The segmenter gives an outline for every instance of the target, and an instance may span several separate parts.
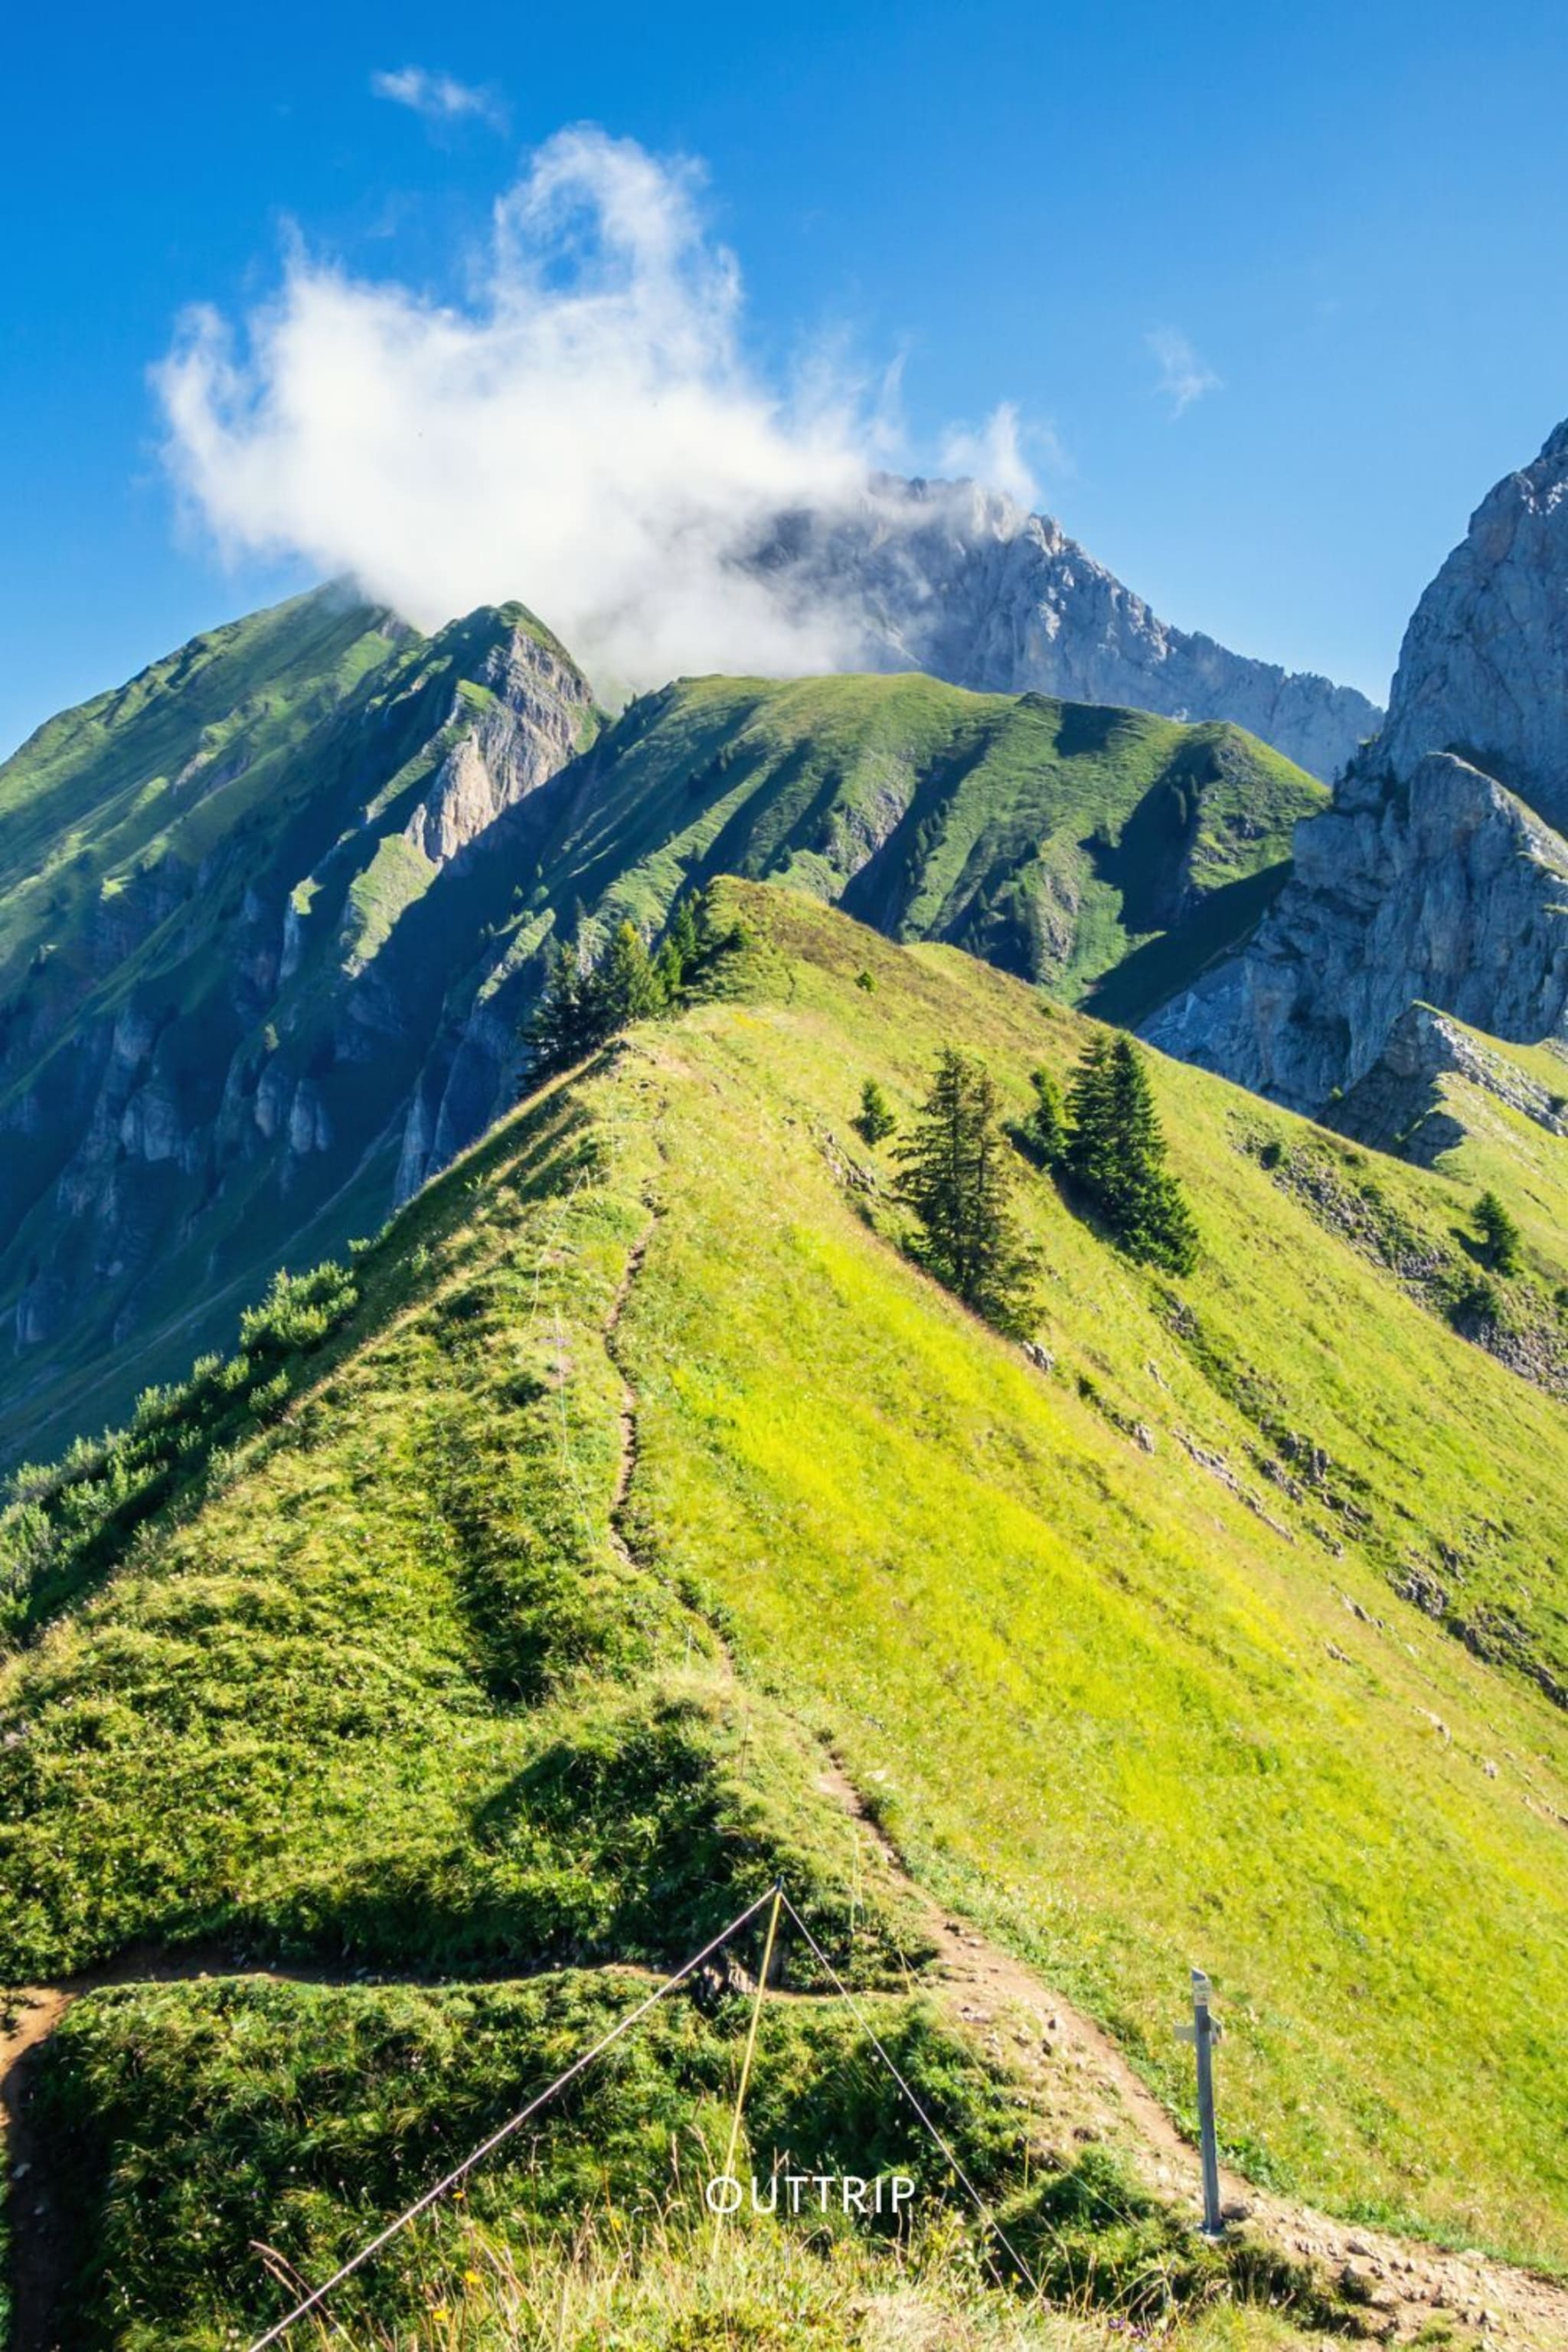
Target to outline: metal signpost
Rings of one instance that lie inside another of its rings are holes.
[[[1215,2240],[1223,2236],[1214,2097],[1212,2048],[1221,2037],[1221,2023],[1210,2013],[1211,1987],[1206,1974],[1195,1968],[1191,1970],[1194,2010],[1194,2023],[1175,2028],[1177,2038],[1193,2043],[1195,2049],[1204,2202],[1203,2236]]]

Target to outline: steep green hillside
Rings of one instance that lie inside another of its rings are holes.
[[[205,1984],[98,1992],[78,2003],[39,2074],[36,2109],[72,2215],[82,2346],[217,2345],[237,2315],[277,2306],[247,2247],[259,2238],[312,2273],[539,2077],[591,2012],[625,1997],[613,1964],[674,1960],[781,1868],[1044,2260],[1065,2225],[1122,2231],[1101,2284],[1175,2273],[1197,2258],[1156,2216],[1050,2139],[953,2019],[906,2007],[893,1955],[924,1950],[919,1912],[820,1782],[826,1742],[942,1914],[979,1921],[1105,2022],[1172,2110],[1189,2120],[1189,2064],[1170,2037],[1192,1958],[1211,1969],[1225,2015],[1222,2131],[1238,2166],[1333,2209],[1568,2265],[1564,2052],[1550,2023],[1568,2001],[1568,1722],[1531,1671],[1568,1677],[1563,1410],[1466,1340],[1278,1177],[1317,1132],[1188,1067],[1155,1064],[1156,1092],[1205,1243],[1197,1272],[1173,1282],[1122,1260],[1021,1162],[1022,1213],[1044,1256],[1036,1361],[960,1310],[900,1253],[889,1153],[859,1145],[848,1123],[868,1075],[906,1120],[942,1043],[977,1049],[1021,1110],[1035,1064],[1066,1070],[1086,1034],[1082,1018],[950,949],[895,947],[800,895],[731,886],[752,943],[720,964],[713,1000],[632,1036],[515,1115],[335,1276],[285,1290],[249,1323],[243,1357],[144,1405],[128,1439],[29,1481],[5,1520],[15,1651],[0,1673],[0,1979],[185,1950],[219,1974],[241,1954],[424,1978],[549,1969],[540,1987],[356,1991]],[[580,2113],[615,2208],[669,2191],[668,2137],[716,2126],[744,2011],[722,2001]],[[760,2055],[754,2146],[820,2150],[899,2131],[884,2089],[847,2110],[811,2042],[840,2011],[784,2003]],[[504,2242],[580,2199],[583,2142],[569,2128],[483,2191],[483,2224]],[[1489,1663],[1401,1591],[1419,1570],[1523,1628],[1524,1653]],[[1462,1187],[1392,1162],[1377,1177],[1414,1230],[1442,1234]],[[365,2289],[383,2315],[429,2305],[433,2240]]]
[[[1249,927],[1282,877],[1293,823],[1324,804],[1323,787],[1231,725],[1184,726],[1136,712],[1023,697],[966,693],[926,677],[837,677],[782,683],[718,678],[684,680],[632,706],[582,772],[547,857],[592,908],[609,891],[616,909],[660,914],[686,874],[724,872],[782,881],[836,903],[894,938],[949,940],[1076,1001],[1091,995],[1116,1017],[1131,1020]]]
[[[298,598],[196,638],[123,687],[51,719],[0,767],[0,952],[13,985],[17,963],[82,931],[94,897],[120,898],[136,884],[138,858],[152,870],[169,849],[171,824],[182,846],[194,808],[203,808],[202,845],[212,843],[244,812],[267,808],[268,792],[306,735],[412,632],[345,594],[327,590]],[[213,799],[244,776],[243,793]]]
[[[568,655],[521,605],[479,611],[427,638],[328,589],[200,638],[124,688],[52,722],[0,769],[0,1295],[16,1345],[0,1352],[0,1461],[48,1451],[126,1412],[142,1386],[174,1376],[200,1347],[230,1343],[238,1310],[280,1264],[305,1265],[375,1224],[515,1101],[547,948],[595,913],[659,922],[689,880],[719,871],[773,876],[836,899],[897,936],[947,938],[1128,1019],[1249,924],[1283,873],[1291,821],[1321,803],[1321,788],[1236,730],[952,689],[919,677],[686,683],[636,704],[595,747],[602,719]]]
[[[428,639],[325,590],[203,638],[114,695],[49,724],[0,770],[0,1302],[14,1321],[4,1404],[6,1454],[56,1445],[189,1362],[194,1347],[232,1334],[238,1309],[286,1255],[342,1246],[351,1231],[380,1223],[394,1195],[408,1095],[441,1021],[445,991],[474,963],[486,926],[508,909],[512,885],[499,870],[471,871],[459,852],[503,803],[555,771],[598,723],[588,689],[554,642],[520,606],[476,614]]]

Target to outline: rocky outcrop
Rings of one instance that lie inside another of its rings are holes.
[[[1394,1024],[1379,1057],[1334,1108],[1330,1122],[1340,1133],[1380,1150],[1396,1152],[1418,1165],[1430,1165],[1463,1139],[1466,1125],[1445,1106],[1445,1090],[1453,1080],[1478,1089],[1553,1135],[1568,1138],[1568,1051],[1564,1056],[1560,1090],[1541,1083],[1505,1053],[1427,1005],[1412,1003]]]
[[[1317,1112],[1373,1071],[1414,1001],[1502,1039],[1531,1043],[1568,1033],[1568,425],[1554,433],[1535,465],[1500,483],[1478,509],[1467,536],[1424,595],[1405,639],[1386,728],[1339,782],[1331,810],[1297,827],[1294,874],[1247,949],[1163,1008],[1144,1027],[1152,1043],[1304,1111]]]
[[[1380,709],[1353,688],[1234,654],[1211,638],[1170,626],[1047,516],[1029,514],[1009,498],[968,482],[904,481],[883,476],[861,502],[845,511],[797,513],[784,519],[748,560],[792,609],[837,612],[865,667],[919,669],[976,690],[1044,693],[1065,699],[1134,708],[1185,720],[1229,719],[1265,740],[1314,776],[1331,781],[1382,720]]]
[[[1511,788],[1560,833],[1568,832],[1568,426],[1566,422],[1551,436],[1535,462],[1499,482],[1472,516],[1465,540],[1454,550],[1421,598],[1406,632],[1379,752],[1393,772],[1405,775],[1428,751],[1451,750]]]
[[[584,719],[593,706],[586,682],[569,661],[523,629],[516,628],[484,658],[478,683],[491,699],[472,714],[405,827],[405,835],[437,866],[449,863],[493,824],[498,817],[557,772],[580,745]],[[461,724],[466,714],[458,705],[452,721]]]
[[[1413,1000],[1431,1004],[1496,1035],[1532,1042],[1568,1027],[1568,845],[1498,782],[1450,755],[1424,758],[1405,780],[1363,765],[1340,788],[1331,809],[1297,827],[1294,876],[1246,951],[1206,975],[1144,1024],[1150,1043],[1310,1114],[1368,1072]]]

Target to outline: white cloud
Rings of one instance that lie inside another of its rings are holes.
[[[558,631],[605,688],[651,686],[684,670],[800,671],[853,661],[860,625],[831,608],[788,609],[732,560],[782,508],[840,506],[863,493],[869,469],[898,456],[896,374],[867,385],[826,342],[805,356],[787,393],[764,383],[742,356],[742,287],[735,257],[703,231],[699,170],[584,126],[551,138],[498,206],[477,289],[466,306],[443,305],[400,285],[371,283],[296,251],[277,298],[247,319],[243,341],[211,310],[189,314],[155,378],[167,419],[166,456],[179,487],[229,553],[294,554],[358,577],[369,592],[427,627],[482,603],[521,597]],[[980,436],[949,440],[966,468],[1026,488],[1016,415],[1003,409]]]
[[[1025,453],[1032,447],[1055,471],[1070,471],[1068,460],[1054,427],[1041,420],[1023,420],[1016,403],[1000,403],[977,430],[965,426],[951,427],[941,441],[939,461],[942,472],[974,478],[990,488],[1003,491],[1025,507],[1032,507],[1040,496],[1037,476]]]
[[[374,94],[407,108],[430,122],[450,124],[467,118],[479,120],[498,130],[504,127],[505,111],[495,93],[481,87],[467,84],[447,74],[411,66],[394,71],[377,71],[371,76]]]
[[[1187,336],[1173,328],[1164,328],[1151,332],[1143,340],[1159,365],[1158,392],[1171,402],[1173,415],[1178,416],[1205,394],[1224,388],[1221,377],[1200,360]]]

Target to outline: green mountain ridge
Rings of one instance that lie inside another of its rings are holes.
[[[951,2123],[1043,2259],[1074,2210],[1101,2236],[1102,2292],[1189,2261],[1100,2169],[1093,2197],[962,2021],[922,2012],[919,1927],[820,1780],[836,1756],[927,1899],[1032,1963],[1110,2030],[1169,2110],[1190,2125],[1190,2065],[1169,2035],[1190,1959],[1203,1958],[1227,2019],[1221,2111],[1227,2158],[1253,2178],[1343,2214],[1568,2268],[1563,2050],[1568,1722],[1531,1668],[1568,1680],[1563,1406],[1471,1345],[1295,1179],[1323,1158],[1434,1248],[1474,1210],[1473,1176],[1382,1160],[1194,1069],[1149,1057],[1160,1113],[1201,1232],[1197,1270],[1173,1280],[1125,1260],[1020,1159],[1018,1213],[1043,1262],[1030,1356],[960,1309],[902,1254],[893,1151],[854,1138],[860,1083],[875,1076],[905,1127],[945,1043],[979,1053],[1020,1115],[1036,1066],[1065,1076],[1091,1031],[1083,1016],[949,946],[897,945],[798,890],[731,882],[720,904],[743,929],[698,1003],[635,1031],[530,1100],[408,1204],[345,1269],[284,1290],[248,1320],[242,1357],[144,1404],[128,1438],[32,1477],[5,1519],[13,1646],[0,1669],[0,1878],[26,1892],[0,1916],[0,1978],[46,1979],[145,1950],[210,1952],[215,1980],[84,1992],[38,2071],[36,2111],[74,2228],[70,2341],[89,2352],[217,2347],[279,2308],[253,2243],[318,2276],[625,2000],[623,1967],[672,1963],[780,1871]],[[617,2212],[670,2192],[669,2143],[719,2128],[745,2010],[685,2012],[605,2093],[477,2193],[476,2237],[427,2236],[364,2284],[363,2340],[461,2295],[454,2265],[602,2195]],[[906,2149],[878,2092],[833,2105],[866,2056],[848,2028],[783,2002],[759,2053],[753,2150]],[[347,1990],[229,1980],[221,1951],[446,1980]],[[1486,1653],[1422,1604],[1419,1576],[1460,1592],[1468,1622],[1522,1628],[1528,1654]],[[1528,1234],[1523,1280],[1564,1284],[1561,1234]]]
[[[610,905],[661,913],[671,871],[735,871],[805,889],[899,939],[942,939],[1078,1000],[1111,992],[1110,977],[1132,952],[1157,939],[1200,960],[1225,938],[1226,919],[1195,928],[1196,910],[1239,887],[1274,882],[1293,822],[1323,803],[1324,792],[1280,757],[1227,724],[1186,726],[1138,712],[1023,697],[970,694],[921,676],[847,677],[785,682],[684,679],[634,706],[589,761],[565,824],[563,847],[598,904],[605,863],[624,862]]]
[[[0,1306],[16,1342],[0,1360],[0,1454],[51,1452],[81,1429],[122,1418],[141,1388],[176,1376],[196,1350],[231,1341],[237,1315],[278,1267],[340,1250],[479,1135],[515,1097],[548,946],[584,920],[661,923],[678,895],[722,871],[775,877],[844,905],[897,936],[946,938],[1127,1019],[1245,930],[1282,877],[1292,821],[1322,803],[1322,788],[1237,730],[948,688],[918,677],[679,683],[606,722],[565,651],[521,605],[479,611],[427,638],[331,589],[209,634],[121,689],[47,724],[0,772]]]

